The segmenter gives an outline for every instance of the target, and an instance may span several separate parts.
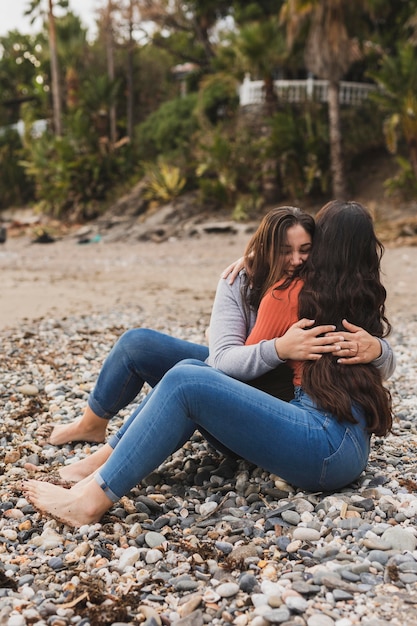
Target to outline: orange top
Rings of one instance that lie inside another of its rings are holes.
[[[258,343],[263,340],[268,340],[283,336],[291,325],[298,321],[298,297],[303,284],[302,280],[295,280],[288,288],[281,290],[275,289],[283,282],[280,281],[270,288],[262,299],[258,311],[256,322],[245,343],[247,345],[252,345]],[[295,386],[301,385],[301,376],[302,362],[289,360],[287,362],[294,372],[293,381]]]

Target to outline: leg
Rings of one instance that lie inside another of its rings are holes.
[[[208,347],[181,340],[153,330],[140,328],[126,331],[115,344],[104,363],[83,415],[72,423],[55,426],[48,440],[54,445],[61,445],[70,441],[81,441],[100,442],[104,441],[108,420],[120,410],[133,401],[146,382],[152,387],[156,385],[166,372],[181,360],[189,358],[204,361],[208,355]]]
[[[102,465],[107,461],[114,449],[107,443],[92,454],[77,462],[69,465],[62,466],[59,472],[61,478],[69,482],[78,482],[92,474]]]
[[[80,497],[89,502],[88,515],[96,520],[103,514],[103,506],[119,499],[157,467],[175,450],[187,440],[195,429],[200,427],[237,454],[294,484],[309,490],[323,490],[323,469],[330,477],[326,485],[330,488],[341,487],[357,477],[366,465],[368,440],[361,425],[354,427],[356,440],[351,446],[346,426],[315,408],[309,400],[287,403],[233,379],[210,367],[192,361],[182,363],[171,369],[155,389],[146,405],[129,427],[108,460],[95,476],[95,480],[90,480],[75,490],[61,490],[59,504],[53,503],[46,484],[29,481],[28,498],[40,509],[64,520],[74,520],[74,510]],[[97,486],[101,487],[108,500],[100,496],[95,504]],[[334,487],[330,487],[334,468],[338,474]]]
[[[38,434],[42,437],[48,437],[48,443],[59,446],[69,442],[78,441],[82,441],[96,443],[100,443],[104,441],[107,427],[107,421],[99,417],[87,406],[84,410],[83,415],[72,422],[68,424],[58,424],[51,430],[49,425],[39,429]]]
[[[113,500],[117,500],[156,468],[192,435],[195,429],[200,429],[241,457],[305,489],[312,490],[333,489],[347,484],[358,476],[366,464],[369,450],[369,438],[363,427],[363,422],[356,425],[346,425],[317,409],[307,396],[288,403],[233,379],[210,367],[191,361],[185,361],[170,370],[154,390],[146,404],[129,426],[108,461],[99,472],[101,482]],[[332,470],[336,481],[332,485]],[[327,473],[325,485],[323,477]]]
[[[84,524],[91,524],[99,521],[102,516],[113,504],[104,492],[94,480],[90,481],[84,490],[74,487],[69,490],[63,489],[50,483],[41,483],[40,481],[28,480],[24,486],[24,492],[26,497],[40,512],[44,512],[61,522],[74,527],[78,527]],[[84,493],[87,488],[90,495],[90,501],[84,501]],[[70,506],[66,506],[69,496],[71,500]],[[44,490],[42,484],[46,486]]]
[[[154,390],[151,390],[138,407],[133,412],[116,434],[111,437],[107,443],[95,452],[82,460],[61,468],[59,472],[60,477],[65,480],[71,482],[79,482],[93,473],[100,467],[101,467],[110,456],[114,449],[117,445],[132,422],[135,420],[150,398]],[[37,469],[34,466],[27,469]]]

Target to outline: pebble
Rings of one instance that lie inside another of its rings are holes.
[[[204,342],[205,322],[193,327],[171,320],[148,319],[134,307],[121,312],[57,319],[44,319],[1,331],[0,390],[2,395],[0,438],[2,456],[0,519],[0,623],[9,626],[86,626],[94,623],[95,615],[116,626],[133,622],[135,617],[147,626],[227,626],[266,626],[283,623],[293,626],[352,626],[356,624],[413,626],[417,621],[417,411],[416,388],[417,318],[410,314],[392,321],[395,328],[391,339],[397,354],[398,368],[388,384],[393,396],[396,419],[393,436],[372,439],[370,462],[359,479],[336,494],[306,493],[244,461],[223,458],[197,434],[111,510],[101,523],[74,530],[38,514],[14,487],[26,475],[25,462],[57,469],[60,464],[80,460],[98,448],[91,444],[78,443],[58,448],[38,445],[35,434],[39,425],[56,420],[71,420],[81,414],[105,356],[123,330],[137,325],[148,326],[191,341]],[[146,390],[111,422],[115,431],[145,394]]]
[[[165,536],[160,533],[150,531],[145,534],[145,538],[144,538],[147,545],[151,548],[156,548],[161,546],[165,543],[166,539]]]
[[[300,527],[296,528],[293,532],[293,538],[297,540],[304,541],[314,542],[320,540],[320,532],[312,528]]]
[[[295,511],[287,510],[289,511],[283,511],[281,515],[282,519],[292,525],[296,526],[300,523],[301,519],[301,518],[300,514]]]
[[[239,589],[239,585],[236,583],[232,582],[228,582],[220,585],[216,588],[217,593],[221,596],[219,597],[228,598],[234,596],[238,593]]]
[[[398,527],[393,527],[388,529],[384,532],[382,536],[382,540],[384,540],[389,544],[390,548],[395,550],[402,551],[407,550],[411,552],[415,550],[417,545],[417,541],[416,537],[412,533],[405,529]]]
[[[334,626],[335,622],[331,617],[324,614],[315,614],[307,619],[307,626]]]
[[[147,564],[152,564],[156,563],[162,559],[163,559],[163,554],[160,550],[156,549],[151,549],[147,551],[145,558]]]
[[[119,562],[118,567],[122,571],[129,567],[133,567],[139,558],[139,549],[135,547],[131,546],[123,551],[123,552],[119,558]]]
[[[22,615],[11,615],[8,620],[7,622],[7,626],[25,626],[27,622],[26,621],[25,617]]]
[[[269,623],[275,624],[279,624],[288,621],[291,615],[289,608],[283,607],[285,608],[274,609],[263,614],[263,618]]]
[[[16,391],[24,396],[35,396],[39,394],[39,390],[36,385],[30,384],[23,384],[18,386],[17,385]]]

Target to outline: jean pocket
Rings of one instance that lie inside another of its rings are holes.
[[[327,491],[341,488],[357,479],[367,464],[369,450],[364,441],[362,446],[347,428],[338,449],[323,461],[320,483],[321,489]]]

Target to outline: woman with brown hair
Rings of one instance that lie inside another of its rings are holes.
[[[188,440],[196,429],[209,434],[211,438],[236,454],[305,490],[324,491],[339,489],[358,478],[368,462],[371,433],[383,435],[389,432],[392,422],[390,395],[383,385],[379,371],[374,365],[352,365],[341,370],[337,355],[321,357],[301,367],[295,400],[285,402],[228,376],[216,369],[194,360],[186,360],[173,367],[150,393],[135,413],[109,443],[113,450],[108,460],[95,472],[69,490],[44,482],[30,480],[23,484],[24,494],[34,506],[72,526],[78,526],[99,521],[104,512]],[[273,339],[279,359],[298,359],[296,350],[289,349],[295,337],[318,322],[338,328],[347,315],[368,336],[382,337],[390,330],[385,314],[385,290],[380,281],[380,262],[382,247],[376,236],[369,213],[358,203],[336,203],[328,204],[318,215],[316,225],[317,253],[314,248],[306,264],[302,282],[296,279],[283,289],[276,301],[283,304],[286,330],[283,336]],[[291,302],[299,288],[300,315],[307,315],[297,322]],[[342,340],[343,352],[352,350],[351,341]],[[293,369],[296,374],[299,365],[295,362]]]

